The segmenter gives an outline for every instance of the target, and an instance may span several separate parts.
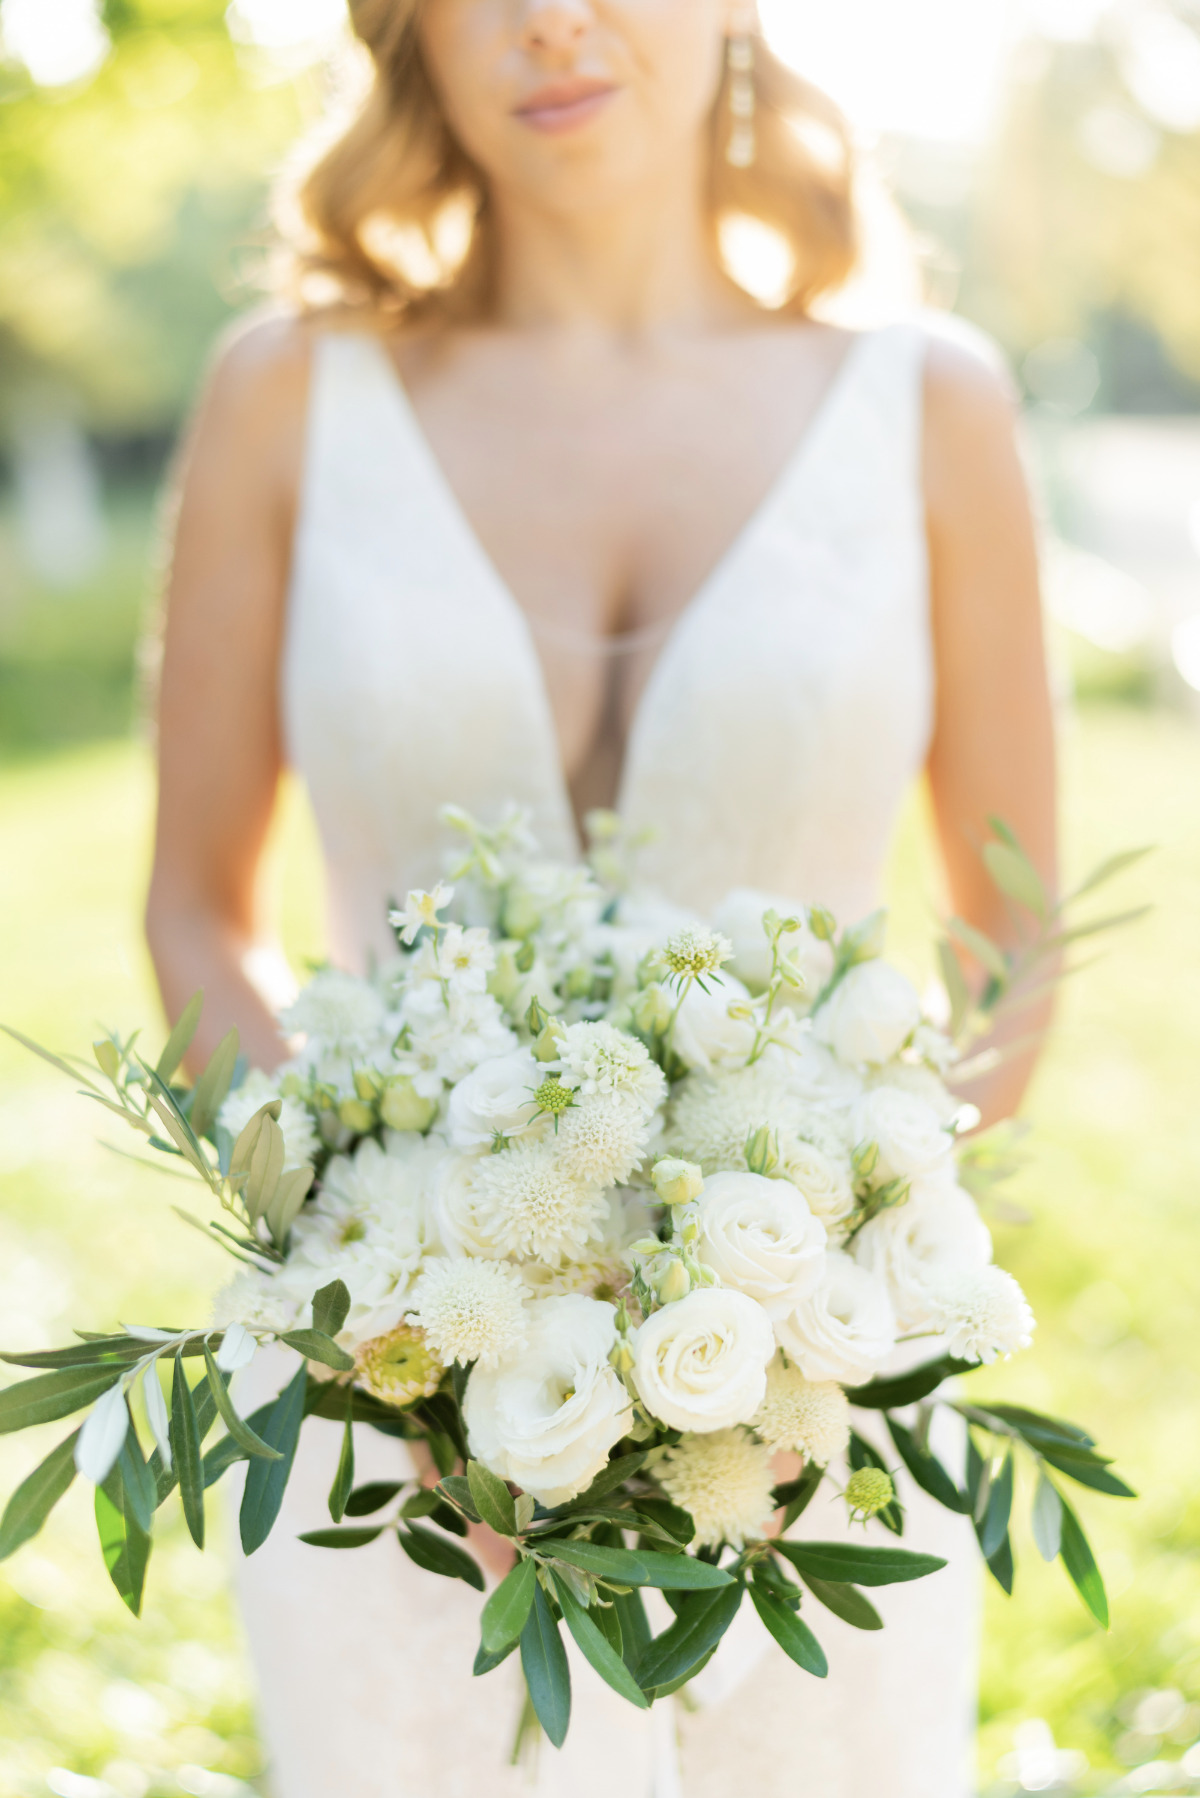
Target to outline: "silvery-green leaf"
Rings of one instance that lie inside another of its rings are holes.
[[[256,1220],[266,1212],[273,1199],[282,1174],[285,1157],[285,1145],[282,1131],[276,1120],[269,1115],[263,1115],[250,1159],[242,1195],[247,1214],[252,1220]]]
[[[266,1117],[278,1122],[282,1109],[282,1100],[276,1099],[266,1103],[250,1118],[237,1137],[230,1155],[228,1171],[231,1179],[236,1179],[248,1173]]]
[[[104,1483],[116,1463],[130,1425],[130,1418],[124,1388],[120,1384],[114,1386],[100,1398],[82,1426],[75,1451],[76,1467],[81,1474],[98,1486]]]
[[[303,1205],[314,1179],[314,1170],[307,1166],[284,1172],[279,1178],[273,1195],[266,1208],[265,1217],[273,1240],[277,1247],[283,1248],[290,1230]]]
[[[226,1327],[221,1345],[215,1356],[216,1364],[223,1372],[232,1374],[250,1364],[257,1350],[258,1344],[254,1336],[239,1323],[234,1322]]]
[[[213,1054],[194,1088],[191,1110],[191,1126],[198,1138],[205,1136],[211,1128],[230,1089],[239,1051],[239,1037],[237,1029],[233,1028],[224,1037]]]
[[[1025,853],[1011,843],[993,842],[985,845],[983,851],[984,862],[994,882],[1004,894],[1042,919],[1047,918],[1049,907],[1046,892],[1040,877]]]
[[[145,1366],[142,1383],[147,1422],[167,1472],[172,1471],[172,1452],[169,1437],[169,1415],[154,1361]]]
[[[192,996],[171,1032],[157,1063],[156,1072],[164,1082],[168,1082],[178,1068],[192,1041],[201,1016],[203,1004],[203,989],[199,989]]]
[[[1043,1473],[1039,1478],[1032,1511],[1032,1526],[1035,1542],[1042,1557],[1048,1563],[1053,1562],[1059,1555],[1062,1543],[1062,1503],[1055,1488]]]

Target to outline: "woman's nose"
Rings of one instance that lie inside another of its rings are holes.
[[[526,49],[553,52],[574,51],[578,47],[595,19],[591,0],[525,0],[522,35]]]

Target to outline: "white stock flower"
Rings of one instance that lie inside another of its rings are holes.
[[[319,1145],[315,1124],[307,1106],[295,1098],[282,1098],[278,1122],[284,1138],[284,1171],[311,1165]],[[218,1121],[235,1140],[262,1106],[280,1098],[274,1081],[259,1070],[251,1070],[241,1085],[228,1095],[221,1108]]]
[[[438,979],[448,982],[453,990],[461,994],[481,994],[486,992],[488,975],[496,965],[496,953],[487,929],[480,927],[465,928],[452,923],[439,933],[433,952],[433,961]]]
[[[433,928],[439,924],[437,913],[452,902],[455,888],[439,882],[431,892],[416,889],[408,892],[404,909],[394,909],[389,915],[389,921],[401,934],[402,941],[410,946],[423,926]]]
[[[802,920],[800,930],[787,933],[781,940],[781,951],[797,965],[806,983],[800,992],[784,987],[785,994],[794,1002],[810,1006],[832,973],[833,953],[831,945],[816,938],[803,920],[803,909],[780,897],[749,888],[734,888],[722,900],[712,915],[715,927],[730,939],[733,949],[732,969],[752,990],[761,991],[769,984],[772,966],[772,948],[763,926],[764,913],[773,908],[781,917],[796,916]]]
[[[654,1110],[666,1094],[666,1081],[642,1041],[605,1022],[579,1022],[566,1027],[558,1043],[560,1068],[564,1081],[584,1096],[618,1094],[630,1096],[648,1112]]]
[[[770,1319],[760,1305],[740,1292],[718,1288],[697,1288],[684,1298],[651,1314],[632,1338],[635,1360],[634,1376],[641,1399],[650,1413],[671,1428],[706,1433],[748,1421],[761,1404],[766,1384],[765,1368],[775,1349]]]
[[[516,1270],[505,1263],[462,1257],[427,1260],[414,1288],[409,1313],[444,1364],[477,1362],[482,1367],[494,1367],[502,1357],[525,1344],[525,1289]]]
[[[876,1144],[880,1153],[874,1174],[879,1180],[912,1179],[933,1174],[950,1162],[954,1141],[927,1100],[890,1084],[871,1088],[854,1108],[853,1125],[856,1142]]]
[[[528,1048],[521,1048],[482,1062],[454,1086],[448,1101],[447,1126],[451,1146],[461,1150],[490,1146],[497,1132],[510,1136],[528,1130],[537,1108],[532,1094],[543,1077],[543,1071]]]
[[[437,981],[424,980],[406,992],[401,1014],[409,1033],[410,1046],[395,1057],[396,1071],[411,1077],[420,1096],[438,1099],[445,1084],[455,1084],[485,1060],[507,1054],[518,1046],[516,1037],[506,1024],[501,1009],[489,993],[464,992],[451,988],[448,1001]]]
[[[828,1252],[821,1284],[784,1319],[778,1320],[775,1327],[779,1342],[807,1379],[854,1385],[863,1383],[879,1370],[896,1345],[896,1319],[884,1281],[840,1251]]]
[[[946,1352],[961,1360],[990,1363],[999,1357],[1007,1357],[1031,1345],[1035,1324],[1033,1313],[1018,1282],[1009,1273],[992,1265],[970,1270],[954,1270],[941,1276],[935,1286],[935,1327],[944,1332]]]
[[[785,1315],[820,1281],[827,1233],[798,1191],[788,1181],[767,1178],[751,1173],[719,1172],[708,1179],[696,1207],[700,1230],[697,1257],[717,1274],[721,1284],[756,1300],[772,1318]]]
[[[779,1354],[768,1367],[766,1398],[751,1423],[756,1433],[774,1450],[796,1452],[824,1467],[847,1450],[850,1438],[850,1407],[842,1387],[833,1381],[814,1382],[806,1379],[799,1369]]]
[[[672,1502],[692,1515],[696,1528],[695,1545],[715,1547],[723,1541],[740,1550],[747,1539],[761,1537],[774,1509],[770,1450],[739,1428],[727,1428],[701,1435],[687,1435],[667,1452],[655,1469],[655,1477]]]
[[[817,1033],[843,1062],[855,1066],[883,1064],[896,1054],[921,1021],[921,1004],[915,988],[900,971],[882,960],[869,960],[850,969],[815,1018]]]
[[[948,1171],[946,1177],[916,1182],[904,1204],[883,1211],[863,1227],[855,1240],[854,1253],[859,1264],[877,1274],[886,1284],[902,1332],[932,1328],[938,1312],[936,1292],[945,1275],[978,1271],[991,1261],[992,1249],[990,1234],[969,1194],[956,1184]]]
[[[561,1504],[586,1489],[607,1461],[611,1449],[627,1431],[633,1418],[630,1398],[608,1359],[615,1342],[615,1313],[611,1306],[577,1294],[534,1301],[527,1308],[526,1345],[495,1368],[475,1367],[468,1382],[463,1409],[472,1454],[501,1479],[511,1480],[545,1506]]]
[[[744,1060],[753,1046],[755,1031],[749,1017],[730,1018],[729,1005],[749,1004],[749,993],[742,983],[729,973],[711,975],[703,988],[697,981],[692,983],[679,1006],[671,1039],[671,1047],[687,1067],[707,1070],[729,1060]]]
[[[626,1182],[644,1158],[650,1142],[650,1121],[644,1106],[631,1094],[611,1091],[579,1099],[572,1107],[560,1114],[556,1134],[547,1140],[561,1169],[572,1178],[590,1184],[605,1186]]]
[[[479,1229],[507,1255],[534,1257],[556,1265],[564,1256],[580,1255],[595,1235],[607,1204],[602,1188],[570,1176],[556,1155],[552,1138],[544,1142],[526,1142],[520,1139],[502,1152],[477,1160],[472,1178],[474,1205]]]
[[[292,1004],[280,1014],[280,1022],[289,1033],[304,1033],[310,1040],[310,1051],[314,1046],[324,1052],[365,1053],[376,1047],[386,1020],[385,1002],[374,986],[365,979],[334,969],[326,969],[317,973]]]

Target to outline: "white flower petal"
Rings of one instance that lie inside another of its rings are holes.
[[[257,1340],[239,1322],[233,1322],[226,1327],[222,1343],[215,1356],[216,1364],[223,1372],[233,1373],[250,1364],[257,1350]]]
[[[122,1449],[131,1422],[123,1382],[119,1382],[100,1398],[83,1424],[75,1451],[75,1461],[78,1472],[97,1485],[102,1484],[112,1470]]]

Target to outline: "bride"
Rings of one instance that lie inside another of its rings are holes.
[[[205,987],[205,1051],[234,1020],[251,1061],[270,1066],[285,1054],[273,1016],[285,971],[263,913],[258,872],[282,768],[307,782],[326,854],[332,956],[350,965],[387,946],[387,901],[437,876],[439,805],[451,799],[486,817],[519,800],[549,854],[572,856],[588,808],[617,805],[633,827],[654,830],[640,870],[672,899],[705,910],[735,886],[827,905],[846,921],[871,909],[901,798],[925,770],[954,911],[1002,941],[1012,929],[980,866],[989,815],[1003,816],[1053,881],[1052,749],[1031,528],[1006,391],[982,360],[910,321],[855,335],[813,318],[857,263],[852,155],[834,109],[769,55],[749,0],[351,0],[375,79],[359,114],[305,177],[295,209],[296,304],[242,331],[220,357],[185,460],[162,684],[159,832],[147,926],[168,1009]],[[746,1626],[680,1700],[637,1713],[577,1666],[574,1724],[562,1754],[544,1749],[533,1777],[542,1794],[784,1798],[962,1798],[970,1786],[974,1588],[969,1529],[913,1493],[907,1539],[949,1555],[946,1572],[889,1594],[888,1630],[873,1636],[828,1623],[829,1680],[809,1680]],[[338,1437],[331,1424],[307,1433],[279,1529],[239,1575],[278,1798],[462,1798],[528,1792],[530,1774],[505,1765],[517,1695],[501,1673],[471,1681],[478,1598],[418,1571],[384,1542],[349,1556],[322,1555],[293,1539],[320,1522]],[[795,257],[787,303],[767,311],[721,262],[721,221],[738,213],[775,230]],[[984,1113],[1011,1111],[1030,1069],[1018,1056],[995,1075]],[[362,1477],[396,1477],[402,1445],[379,1436],[359,1448]],[[824,1537],[844,1527],[831,1507],[803,1524]],[[494,1569],[500,1544],[476,1542]]]

